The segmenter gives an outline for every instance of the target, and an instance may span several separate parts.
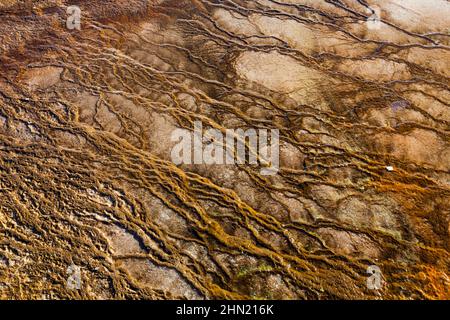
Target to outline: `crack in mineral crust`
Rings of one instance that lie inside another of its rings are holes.
[[[449,299],[450,235],[449,62],[450,3],[443,0],[316,1],[306,0],[169,0],[25,1],[0,0],[0,299],[169,299]],[[192,130],[195,120],[220,130],[241,128],[280,129],[280,170],[276,176],[262,176],[254,166],[173,165],[170,158],[172,130],[179,128]],[[82,11],[81,30],[66,29],[66,6],[78,5]],[[377,265],[383,274],[381,290],[367,288],[367,266]],[[67,268],[73,264],[81,268],[82,289],[67,289]],[[366,22],[378,10],[382,23]]]

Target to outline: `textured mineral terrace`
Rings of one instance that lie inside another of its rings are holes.
[[[443,0],[103,0],[88,1],[38,0],[0,0],[0,299],[450,299],[450,71],[450,2]],[[206,129],[278,129],[280,133],[280,169],[276,175],[264,176],[256,165],[175,165],[171,159],[172,133],[177,128],[193,130],[194,121],[201,121]],[[68,5],[81,8],[81,29],[67,28]],[[374,289],[367,285],[369,265],[381,270],[381,286]],[[79,270],[79,286],[67,285],[75,270]]]

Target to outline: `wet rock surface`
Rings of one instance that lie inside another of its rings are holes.
[[[450,168],[449,127],[450,3],[443,0],[314,1],[302,0],[258,0],[10,1],[0,0],[0,299],[80,298],[85,299],[337,299],[450,299]],[[177,127],[193,131],[195,120],[215,129],[278,129],[280,133],[280,169],[275,176],[265,176],[253,165],[176,165],[171,161],[172,133]],[[367,267],[375,265],[382,271],[382,286],[378,291],[367,288]],[[81,9],[81,30],[66,28],[67,6],[76,5]],[[81,287],[75,290],[66,287],[71,265],[80,267]]]

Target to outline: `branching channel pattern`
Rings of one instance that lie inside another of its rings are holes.
[[[446,299],[450,299],[450,169],[449,127],[450,3],[444,0],[104,0],[89,1],[43,0],[0,0],[0,299]],[[266,177],[254,165],[175,165],[171,160],[171,133],[178,128],[192,130],[196,121],[223,132],[227,129],[279,129],[280,141],[280,172]],[[81,30],[66,28],[67,7],[75,4],[81,10]],[[376,265],[382,271],[382,286],[377,291],[367,287],[367,267]],[[74,290],[66,285],[71,265],[79,266],[82,287]]]

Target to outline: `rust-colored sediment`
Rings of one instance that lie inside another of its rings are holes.
[[[449,63],[450,4],[446,0],[314,1],[275,0],[109,1],[1,1],[0,8],[0,298],[51,298],[120,299],[127,298],[248,299],[379,299],[449,299],[450,234]],[[171,132],[178,127],[192,130],[194,121],[223,130],[230,128],[279,128],[281,168],[277,176],[261,176],[258,168],[251,166],[174,165],[170,160]],[[65,28],[66,5],[77,4],[82,10],[81,31]],[[383,272],[382,290],[368,290],[366,269],[376,264]],[[81,267],[82,289],[67,289],[67,268],[73,264]],[[383,24],[378,28],[365,20],[379,7]]]

